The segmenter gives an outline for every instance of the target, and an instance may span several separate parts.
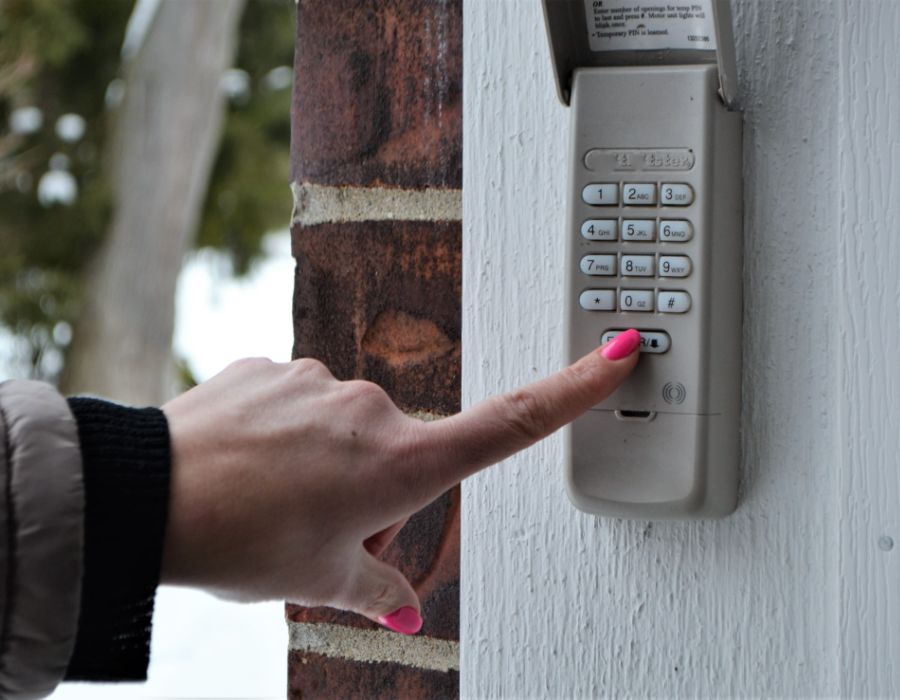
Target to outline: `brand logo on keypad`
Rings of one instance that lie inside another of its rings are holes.
[[[683,403],[686,397],[686,390],[683,384],[679,382],[668,382],[663,386],[662,393],[663,399],[669,404],[679,404]]]
[[[605,148],[596,148],[588,151],[584,157],[584,164],[587,170],[594,171],[642,171],[646,172],[689,171],[695,166],[695,155],[692,149],[685,148],[651,149]]]

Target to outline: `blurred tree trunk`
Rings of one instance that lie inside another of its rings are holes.
[[[183,258],[194,238],[220,136],[225,104],[220,87],[221,76],[234,60],[238,26],[245,0],[162,0],[140,47],[128,66],[124,99],[116,116],[105,163],[113,193],[114,208],[107,240],[89,269],[85,284],[85,308],[76,328],[61,386],[65,392],[88,392],[135,404],[161,404],[174,390],[174,365],[172,357],[176,285]]]

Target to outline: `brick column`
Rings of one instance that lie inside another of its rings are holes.
[[[426,421],[458,411],[460,392],[461,211],[461,0],[299,0],[292,123],[292,155],[295,208],[292,232],[293,252],[297,262],[294,307],[295,357],[310,356],[322,360],[339,379],[366,378],[383,386],[402,409]],[[416,637],[400,637],[360,617],[328,609],[287,608],[290,629],[289,690],[290,698],[441,698],[458,696],[459,490],[455,489],[413,517],[384,556],[408,575],[423,603],[424,630]]]

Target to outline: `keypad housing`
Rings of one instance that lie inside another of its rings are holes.
[[[604,515],[642,519],[721,516],[734,509],[739,458],[741,325],[741,115],[728,112],[719,100],[716,66],[580,68],[573,73],[571,96],[572,121],[566,240],[566,358],[575,361],[628,327],[641,331],[641,356],[632,374],[610,395],[572,423],[565,438],[567,491],[578,508]],[[600,270],[581,262],[586,256],[603,263]]]

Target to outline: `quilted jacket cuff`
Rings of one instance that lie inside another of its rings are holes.
[[[0,697],[11,699],[43,697],[62,680],[75,643],[81,589],[84,501],[81,464],[75,422],[64,399],[49,385],[30,381],[11,381],[0,384],[0,559]]]

